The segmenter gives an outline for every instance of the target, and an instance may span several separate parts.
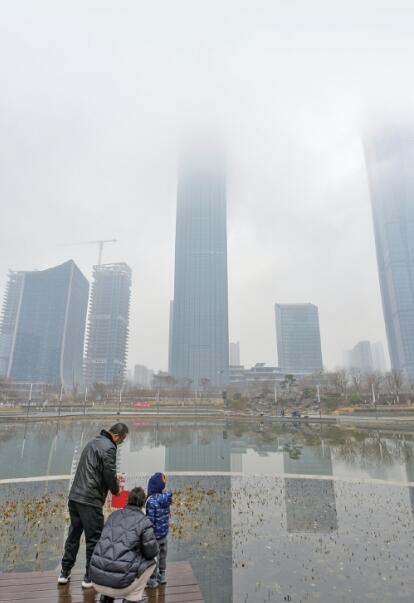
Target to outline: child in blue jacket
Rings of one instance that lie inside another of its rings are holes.
[[[166,476],[162,473],[156,473],[149,479],[147,491],[146,514],[150,519],[153,525],[155,534],[159,547],[159,554],[157,558],[157,565],[155,570],[147,584],[148,587],[155,588],[160,584],[166,584],[167,539],[169,530],[170,508],[172,501],[172,492],[165,492],[166,482]]]

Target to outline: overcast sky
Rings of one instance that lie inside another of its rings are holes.
[[[129,366],[139,362],[155,369],[167,369],[169,304],[173,290],[177,158],[183,138],[205,127],[225,141],[228,169],[229,312],[231,341],[240,341],[242,363],[276,362],[274,302],[313,302],[319,306],[324,364],[330,368],[342,362],[342,352],[362,339],[385,340],[367,182],[361,138],[365,120],[384,110],[398,115],[397,107],[413,105],[414,7],[412,0],[258,0],[90,1],[0,0],[0,292],[2,296],[8,269],[42,269],[73,258],[89,279],[98,251],[95,246],[63,245],[101,238],[117,238],[119,242],[105,248],[104,262],[126,261],[133,269]]]

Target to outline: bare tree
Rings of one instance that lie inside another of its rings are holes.
[[[402,391],[404,384],[404,378],[403,373],[397,369],[393,369],[386,374],[385,379],[389,392],[389,393],[394,396],[398,404],[399,402],[399,396]]]
[[[346,400],[348,393],[349,377],[349,373],[347,369],[342,368],[330,373],[330,380],[334,388],[336,393],[340,395]]]
[[[349,375],[351,383],[355,393],[359,395],[361,393],[363,380],[363,375],[360,369],[356,367],[353,367],[349,369]]]

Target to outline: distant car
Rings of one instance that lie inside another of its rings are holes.
[[[146,402],[135,402],[134,405],[135,408],[149,408],[151,406],[150,403]]]
[[[301,417],[301,413],[299,411],[295,410],[293,412],[292,410],[291,416],[294,418],[299,418]]]

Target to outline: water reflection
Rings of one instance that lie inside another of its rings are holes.
[[[169,558],[173,560],[190,559],[207,603],[282,601],[380,601],[393,602],[411,601],[414,588],[411,563],[411,548],[414,535],[414,487],[382,483],[358,482],[358,477],[414,482],[413,434],[406,432],[349,430],[306,426],[302,429],[270,424],[166,422],[132,426],[129,442],[121,448],[120,468],[128,473],[127,485],[146,484],[147,474],[164,468],[170,475],[170,485],[176,493]],[[51,481],[7,483],[0,484],[0,571],[54,569],[59,563],[64,537],[68,479]],[[99,431],[101,424],[74,423],[60,425],[30,424],[2,427],[0,445],[2,478],[36,475],[68,475],[75,466],[82,446]],[[353,480],[337,480],[339,475],[351,476]],[[20,453],[23,438],[25,442],[23,458]]]
[[[121,462],[123,470],[130,473],[151,472],[162,469],[172,471],[171,467],[181,467],[176,471],[206,472],[238,472],[246,474],[311,475],[335,477],[370,478],[392,481],[414,481],[414,434],[408,431],[347,429],[334,427],[304,426],[298,429],[291,425],[246,423],[207,423],[190,421],[177,423],[162,422],[130,424],[130,436],[121,449]],[[50,475],[68,475],[76,462],[78,452],[86,442],[98,433],[103,424],[96,422],[85,423],[75,422],[58,424],[53,423],[0,424],[0,479]]]

